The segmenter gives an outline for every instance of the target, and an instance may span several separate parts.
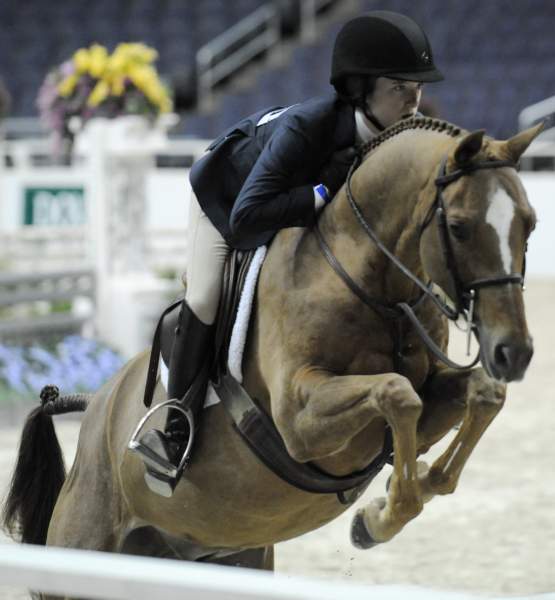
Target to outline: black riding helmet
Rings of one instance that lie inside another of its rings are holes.
[[[398,13],[387,11],[371,11],[347,22],[341,29],[336,38],[332,56],[332,64],[330,81],[340,95],[348,96],[346,81],[357,77],[362,83],[357,94],[348,99],[363,109],[369,119],[381,129],[384,127],[367,111],[365,98],[371,90],[376,77],[388,77],[394,79],[423,82],[435,82],[445,78],[434,64],[430,45],[427,36],[419,25],[409,17]]]
[[[335,41],[332,58],[331,83],[336,87],[347,75],[385,76],[396,79],[425,82],[433,82],[443,80],[443,76],[433,63],[432,52],[427,36],[419,25],[407,16],[389,11],[372,11],[347,22],[339,32]]]

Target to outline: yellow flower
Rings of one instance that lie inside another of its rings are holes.
[[[122,97],[126,91],[125,81],[130,80],[137,89],[148,100],[154,113],[172,111],[172,101],[165,86],[161,82],[153,63],[158,58],[158,52],[142,43],[120,43],[110,56],[105,47],[98,44],[93,44],[88,48],[82,48],[76,51],[72,58],[75,73],[65,78],[58,86],[58,93],[62,96],[69,96],[74,93],[75,89],[83,75],[88,74],[98,81],[87,99],[87,105],[92,108],[97,107],[110,97]]]
[[[89,50],[89,72],[93,77],[100,78],[103,74],[106,68],[108,61],[108,53],[105,47],[97,44],[93,44]]]
[[[151,66],[138,66],[132,65],[127,73],[129,77],[135,85],[138,88],[146,94],[148,88],[156,84],[158,80],[156,72]]]
[[[172,108],[172,102],[166,90],[159,82],[155,85],[151,86],[145,90],[145,94],[149,100],[152,104],[158,107],[161,112],[170,112]]]
[[[63,97],[67,97],[72,94],[79,79],[79,76],[76,74],[72,74],[65,78],[58,86],[58,93]]]
[[[107,70],[111,75],[121,75],[125,74],[127,60],[125,56],[121,53],[114,52],[108,59]]]
[[[124,78],[120,76],[118,76],[113,78],[111,88],[111,93],[116,96],[121,96],[123,93],[125,88],[124,87]]]
[[[76,69],[77,73],[85,73],[89,70],[90,61],[89,50],[82,48],[75,52],[73,58],[73,62]]]
[[[165,96],[165,97],[161,99],[160,105],[160,111],[164,113],[166,113],[171,112],[173,105],[172,101],[171,100],[168,96]]]
[[[87,105],[91,107],[96,107],[107,98],[110,92],[109,86],[106,81],[100,80],[95,87],[89,96],[87,101]]]
[[[158,52],[142,43],[120,43],[113,54],[115,55],[119,55],[126,58],[124,59],[129,63],[133,63],[145,65],[152,63],[158,56]]]

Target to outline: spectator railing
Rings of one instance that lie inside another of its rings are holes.
[[[544,131],[555,128],[555,96],[552,96],[532,105],[528,106],[521,111],[519,115],[519,130],[524,130],[542,121],[544,122]],[[552,138],[554,136],[548,136]]]
[[[301,35],[302,39],[306,42],[316,40],[316,20],[319,13],[325,10],[335,3],[336,0],[302,0],[300,3]]]
[[[196,55],[198,86],[197,90],[199,106],[208,103],[211,98],[214,87],[247,64],[252,59],[271,48],[279,42],[281,34],[280,27],[280,14],[278,8],[272,4],[268,4],[261,7],[242,20],[225,32],[200,48]]]

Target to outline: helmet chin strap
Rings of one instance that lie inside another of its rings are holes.
[[[368,108],[366,102],[364,101],[362,106],[362,110],[365,116],[380,132],[385,130],[386,128]]]

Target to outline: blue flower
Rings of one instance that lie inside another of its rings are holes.
[[[5,383],[8,388],[20,394],[37,394],[43,386],[51,383],[59,386],[63,394],[96,391],[107,380],[123,366],[124,361],[119,355],[98,341],[71,335],[59,342],[53,352],[35,346],[28,348],[0,345],[0,382]]]

